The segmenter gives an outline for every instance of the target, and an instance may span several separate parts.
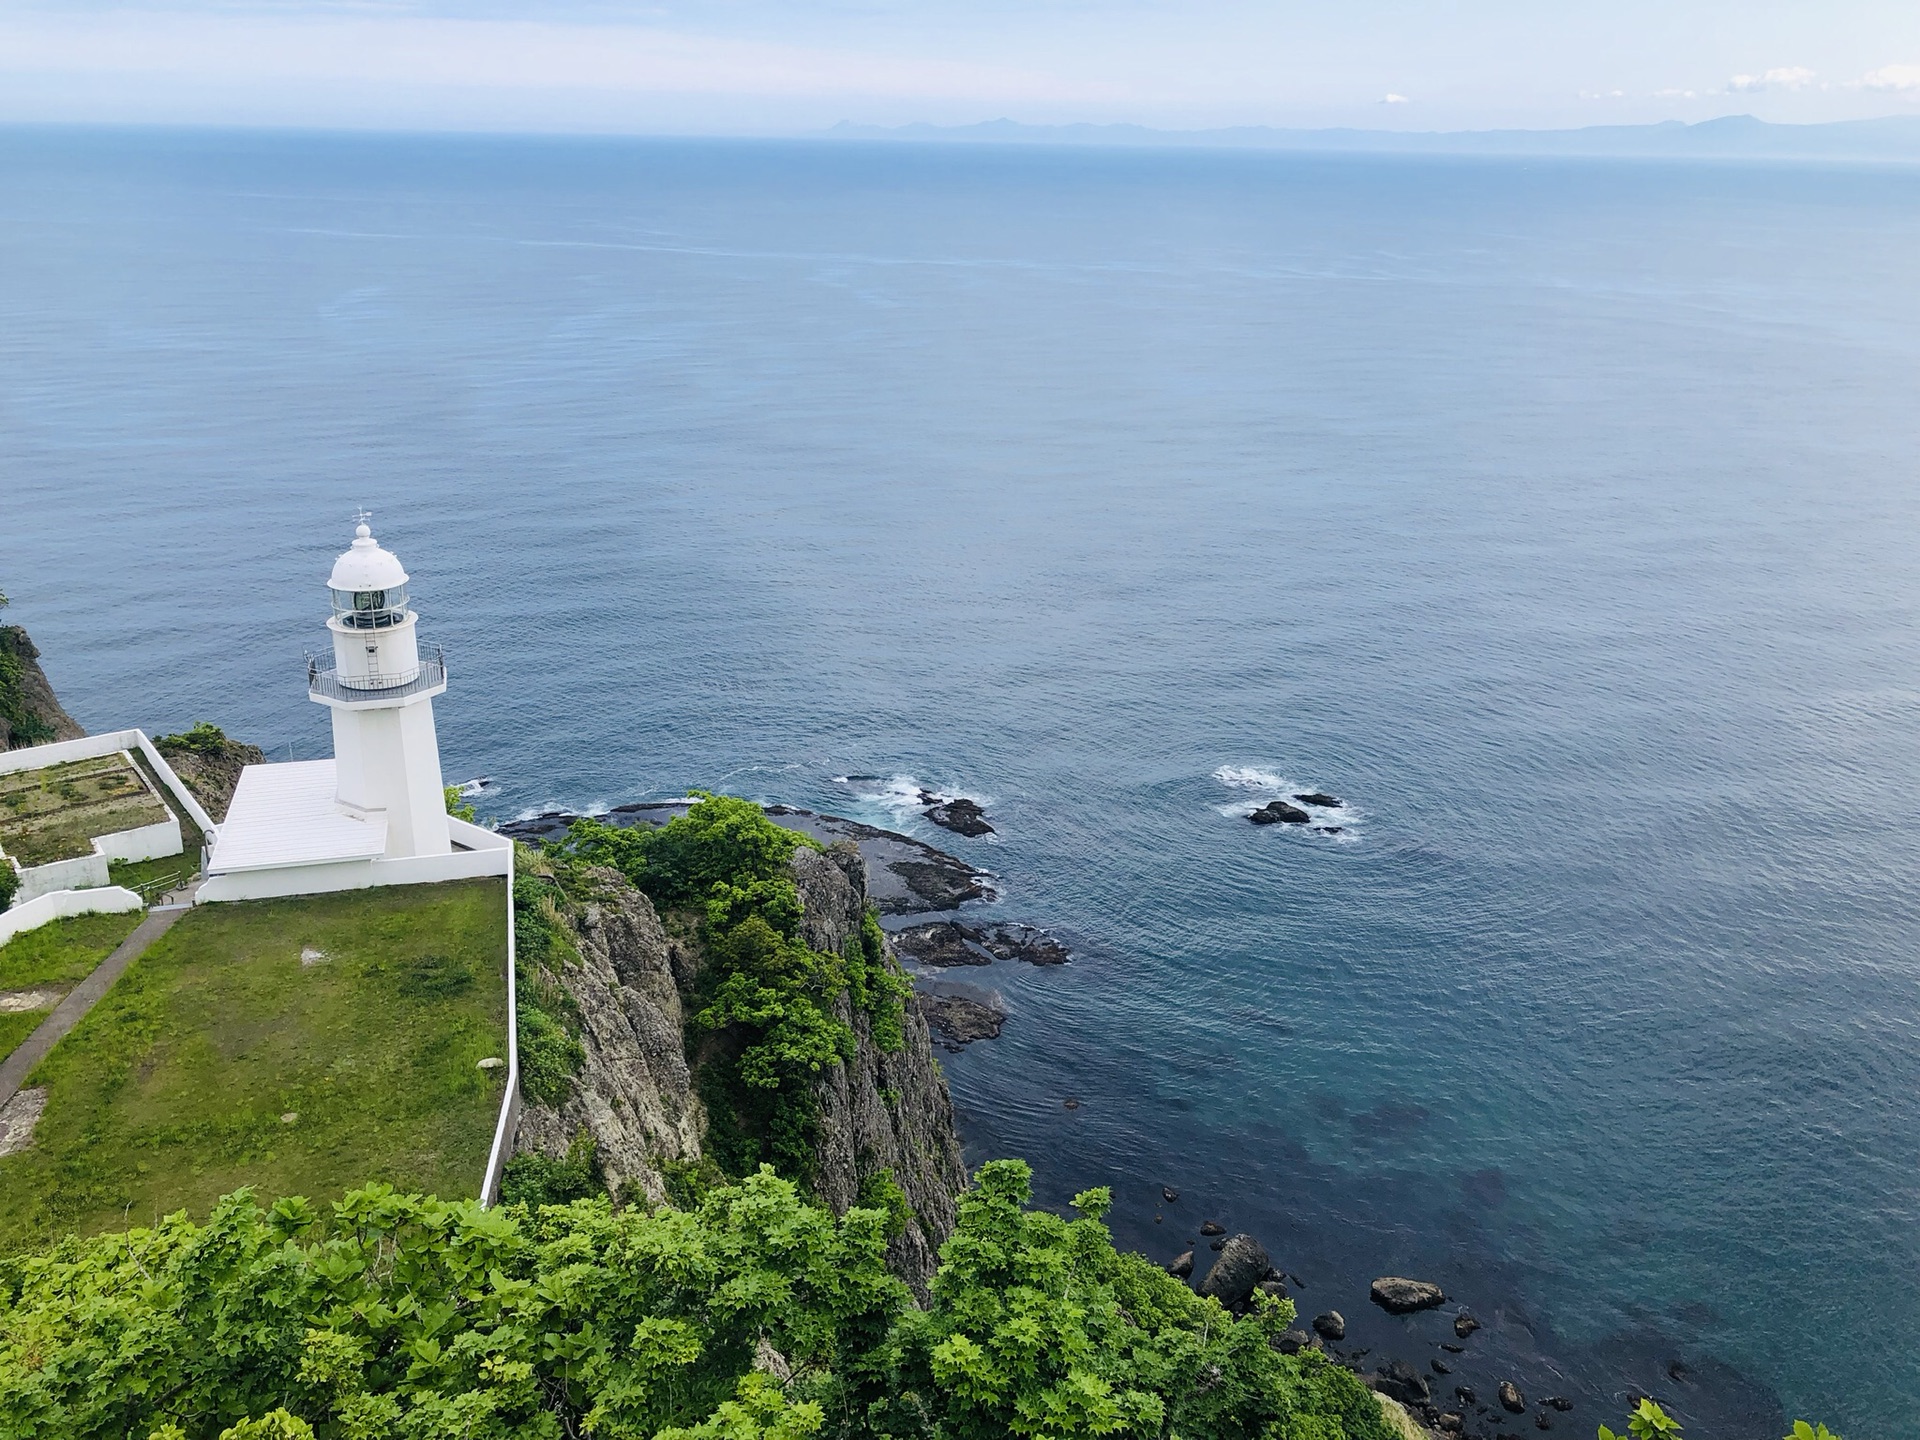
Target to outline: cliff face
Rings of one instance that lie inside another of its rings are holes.
[[[650,901],[614,870],[597,868],[573,886],[567,911],[558,916],[579,954],[549,971],[577,1011],[584,1059],[563,1099],[551,1104],[526,1100],[514,1148],[560,1159],[581,1132],[593,1136],[604,1181],[613,1195],[643,1195],[655,1204],[668,1198],[667,1170],[701,1160],[706,1121],[685,1050],[686,1007],[700,970],[698,946],[667,935]],[[921,1291],[935,1270],[938,1247],[950,1233],[965,1172],[946,1085],[933,1056],[925,1021],[909,1006],[904,1050],[884,1055],[872,1041],[866,1018],[843,996],[837,1009],[860,1043],[853,1063],[834,1067],[819,1080],[820,1131],[817,1191],[837,1212],[853,1206],[868,1175],[890,1169],[915,1215],[889,1249],[894,1270]],[[865,868],[856,849],[797,852],[791,867],[804,905],[803,935],[813,948],[834,953],[859,929],[867,900]]]
[[[40,654],[24,629],[17,626],[0,626],[0,750],[84,736],[84,730],[63,710],[38,662]]]

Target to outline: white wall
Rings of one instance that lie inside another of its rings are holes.
[[[17,936],[54,920],[89,913],[127,913],[145,908],[144,903],[136,893],[120,887],[107,886],[99,888],[55,891],[13,906],[0,914],[0,945]]]
[[[136,861],[179,855],[183,850],[182,832],[178,818],[170,814],[165,821],[95,837],[92,842],[94,852],[110,861]]]
[[[110,877],[107,858],[96,851],[89,855],[51,862],[31,867],[19,867],[20,883],[15,904],[59,891],[77,890],[109,884]]]
[[[357,860],[224,873],[209,877],[200,887],[195,903],[211,903],[341,891],[381,886],[436,883],[460,879],[512,874],[512,842],[481,827],[450,819],[449,828],[456,842],[471,848],[438,855],[390,859]]]

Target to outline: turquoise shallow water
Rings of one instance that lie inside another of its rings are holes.
[[[1652,1388],[1714,1436],[1766,1436],[1784,1407],[1870,1440],[1920,1429],[1920,1101],[1916,590],[1920,175],[1911,170],[888,148],[9,131],[0,135],[0,580],[82,723],[168,729],[207,717],[286,756],[320,753],[325,717],[303,699],[303,649],[321,644],[324,573],[358,504],[413,570],[426,633],[446,644],[455,679],[439,713],[449,776],[492,775],[496,815],[668,795],[701,783],[904,825],[996,870],[1005,914],[1059,926],[1080,948],[1073,966],[970,973],[1011,1012],[1003,1037],[947,1059],[973,1157],[1029,1155],[1045,1200],[1110,1182],[1123,1239],[1170,1256],[1209,1214],[1251,1231],[1384,1351],[1421,1359],[1435,1336],[1367,1313],[1365,1278],[1393,1269],[1437,1278],[1490,1322],[1459,1371],[1577,1398],[1560,1429],[1587,1435],[1634,1388]],[[982,797],[1000,833],[965,842],[832,780],[852,772],[904,777]],[[1349,806],[1340,837],[1249,827],[1240,814],[1278,787],[1329,788]]]

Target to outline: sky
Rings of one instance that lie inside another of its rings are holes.
[[[841,122],[962,124],[1002,117],[1033,123],[1131,122],[1173,129],[1249,124],[1409,129],[1552,128],[1750,114],[1789,123],[1920,113],[1920,0],[1038,0],[400,0],[0,0],[0,121],[146,122],[634,133],[795,134]]]

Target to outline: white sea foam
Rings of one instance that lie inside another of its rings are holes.
[[[1282,799],[1300,806],[1299,795],[1322,793],[1319,785],[1297,783],[1273,770],[1256,766],[1222,765],[1213,772],[1213,778],[1228,788],[1243,793],[1230,802],[1215,807],[1217,813],[1225,817],[1245,819],[1273,799]],[[1289,831],[1336,843],[1355,843],[1359,837],[1355,830],[1362,815],[1350,802],[1331,807],[1301,805],[1313,817],[1309,825],[1280,827]]]

